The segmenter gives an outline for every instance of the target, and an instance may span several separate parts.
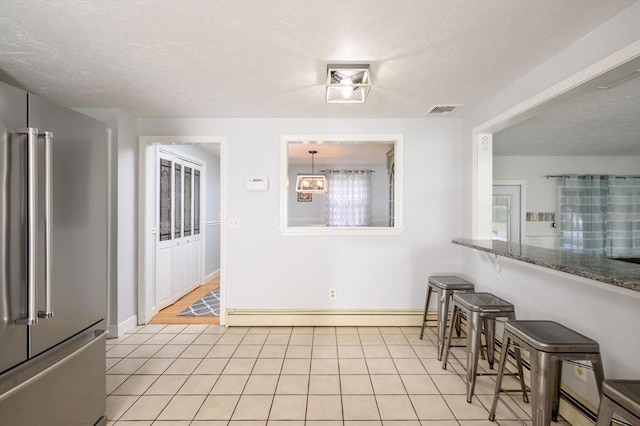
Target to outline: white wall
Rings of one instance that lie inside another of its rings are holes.
[[[460,120],[454,119],[138,119],[139,135],[219,135],[227,138],[227,182],[226,209],[228,218],[240,218],[240,229],[230,229],[227,234],[227,261],[226,265],[227,309],[422,309],[427,276],[439,272],[455,272],[460,270],[460,250],[449,242],[460,234]],[[391,134],[404,133],[405,153],[405,233],[401,236],[282,236],[279,231],[280,205],[280,142],[282,134]],[[251,176],[264,176],[270,179],[270,189],[265,192],[251,192],[246,190],[246,179]],[[300,261],[302,253],[313,253],[313,263]],[[329,287],[337,288],[337,298],[331,301],[328,292]]]
[[[559,216],[559,195],[558,190],[560,179],[547,179],[545,175],[578,174],[601,174],[636,175],[640,174],[640,154],[636,156],[616,157],[573,157],[559,156],[555,157],[545,156],[493,156],[493,180],[526,180],[526,196],[525,205],[526,211],[535,212],[556,212]],[[551,226],[551,222],[525,222],[522,230],[523,244],[532,244],[531,237],[539,237],[541,246],[548,248],[559,248],[559,238],[558,229]]]
[[[118,221],[118,286],[119,290],[118,299],[118,317],[119,323],[137,315],[137,242],[135,236],[137,236],[138,177],[137,173],[138,159],[137,161],[138,146],[136,134],[137,125],[135,117],[121,110],[118,114]]]
[[[596,282],[561,273],[535,268],[523,263],[503,261],[499,273],[484,254],[465,248],[462,252],[462,265],[465,275],[476,283],[477,289],[492,292],[514,303],[518,317],[525,319],[555,319],[576,330],[600,342],[604,360],[605,375],[610,378],[627,378],[640,379],[640,333],[638,327],[640,323],[640,295],[636,292],[617,292],[610,287],[600,287]],[[472,191],[476,191],[473,185],[473,148],[472,129],[568,77],[640,39],[640,28],[637,24],[637,18],[640,14],[640,3],[636,2],[629,8],[522,78],[507,87],[495,97],[468,112],[463,122],[462,178],[463,182],[462,206],[465,213],[462,224],[463,234],[472,238]],[[574,378],[570,369],[566,369],[562,379],[579,393],[593,402],[598,401],[592,380],[585,384]]]

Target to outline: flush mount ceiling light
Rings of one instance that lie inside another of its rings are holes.
[[[309,151],[312,157],[312,170],[310,174],[298,174],[297,179],[296,188],[296,192],[309,193],[323,193],[327,192],[327,182],[326,175],[322,174],[314,174],[314,155],[318,152],[314,150]]]
[[[368,64],[329,64],[327,68],[326,93],[326,103],[364,103],[371,87],[370,73]]]

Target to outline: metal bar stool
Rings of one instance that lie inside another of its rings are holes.
[[[432,291],[436,292],[438,297],[437,310],[437,353],[439,362],[442,358],[443,350],[449,310],[449,302],[454,293],[465,292],[474,292],[474,284],[462,278],[455,276],[430,276],[428,280],[427,292],[420,339],[423,339],[424,330],[427,325],[427,313]]]
[[[602,396],[598,412],[598,417],[596,426],[610,426],[614,412],[618,414],[633,426],[640,426],[640,380],[604,380],[602,388]]]
[[[466,372],[466,380],[467,402],[471,402],[474,392],[477,373],[478,359],[481,348],[481,335],[484,328],[486,338],[487,360],[491,369],[493,368],[494,360],[495,330],[495,319],[502,318],[515,319],[515,309],[512,304],[490,293],[459,293],[453,295],[453,315],[452,322],[453,324],[464,311],[467,317]],[[446,369],[452,341],[453,327],[449,331],[448,339],[444,354],[443,369]],[[523,391],[524,402],[528,401],[524,385],[520,352],[516,351],[518,369]]]
[[[572,330],[552,321],[507,321],[505,325],[503,341],[504,352],[507,353],[510,345],[528,351],[530,355],[530,372],[532,416],[533,426],[549,426],[552,419],[557,422],[562,366],[562,361],[575,361],[579,360],[590,361],[593,368],[598,389],[601,395],[604,375],[598,343]],[[490,413],[489,420],[494,421],[500,391],[507,392],[501,388],[506,362],[506,357],[502,357],[499,365],[492,407]]]

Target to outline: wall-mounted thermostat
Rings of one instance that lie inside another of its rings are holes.
[[[268,190],[269,186],[269,181],[267,177],[251,177],[247,179],[247,189],[251,191],[264,191]]]

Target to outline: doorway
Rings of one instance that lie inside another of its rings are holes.
[[[224,325],[226,248],[225,233],[222,225],[225,215],[225,139],[220,137],[162,137],[140,136],[139,141],[140,172],[139,177],[139,274],[138,297],[138,324],[146,324],[164,308],[180,299],[192,296],[189,292],[195,288],[198,292],[204,288],[203,284],[219,283],[220,314],[219,323]],[[166,170],[165,177],[164,197],[160,192],[161,178],[160,173],[163,165]],[[217,156],[217,165],[211,168],[211,156]]]
[[[203,260],[205,252],[203,245],[203,212],[202,206],[208,192],[207,179],[207,162],[196,156],[186,154],[178,149],[170,149],[161,145],[157,148],[155,182],[156,200],[154,207],[156,211],[155,223],[159,226],[156,235],[156,304],[159,310],[172,304],[198,286],[204,284],[204,264]],[[220,192],[216,188],[211,188],[213,197]],[[215,262],[214,267],[219,265],[219,259]],[[210,258],[212,253],[206,253]]]
[[[521,243],[522,211],[524,210],[522,205],[524,183],[500,183],[496,182],[493,186],[492,203],[492,228],[491,239],[508,242]]]

